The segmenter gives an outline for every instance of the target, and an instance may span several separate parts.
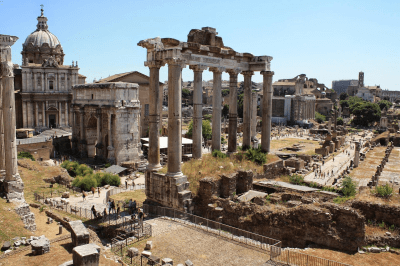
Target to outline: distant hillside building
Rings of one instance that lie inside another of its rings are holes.
[[[332,89],[339,95],[342,93],[347,93],[347,89],[352,86],[357,87],[358,87],[358,80],[338,80],[336,81],[332,81]]]

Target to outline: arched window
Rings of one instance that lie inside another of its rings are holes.
[[[52,90],[54,89],[53,81],[49,81],[49,89]]]

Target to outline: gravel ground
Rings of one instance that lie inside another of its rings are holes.
[[[225,265],[264,265],[269,258],[268,254],[224,239],[208,233],[171,221],[157,218],[145,221],[152,225],[153,233],[152,239],[154,246],[152,253],[157,256],[163,258],[168,257],[172,259],[177,263],[182,263],[189,259],[196,265]]]

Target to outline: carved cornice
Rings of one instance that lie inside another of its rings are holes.
[[[236,76],[242,72],[242,70],[240,69],[227,69],[226,72],[229,73],[230,76],[234,75]]]

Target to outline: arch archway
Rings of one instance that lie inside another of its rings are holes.
[[[97,118],[93,116],[92,115],[89,119],[85,128],[86,132],[85,132],[87,144],[87,147],[88,157],[94,157],[96,154],[96,150],[95,146],[97,143]]]

